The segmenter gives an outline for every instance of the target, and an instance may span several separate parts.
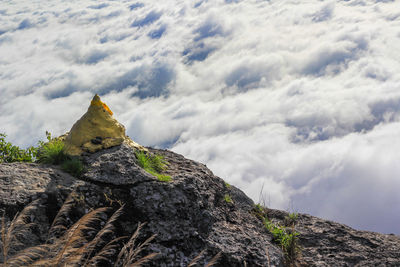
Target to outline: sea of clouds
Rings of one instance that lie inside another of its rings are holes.
[[[0,4],[0,132],[5,132],[11,141],[22,146],[34,145],[49,129],[55,136],[65,133],[86,110],[93,95],[97,92],[113,111],[116,118],[126,126],[128,135],[140,144],[170,149],[206,164],[217,175],[246,192],[256,202],[261,201],[270,207],[302,212],[341,222],[359,229],[400,234],[400,7],[398,1],[382,0],[301,1],[297,0],[202,0],[194,1],[174,0],[118,1],[76,0],[72,1],[2,0]]]

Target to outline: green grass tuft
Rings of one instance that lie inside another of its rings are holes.
[[[46,134],[48,142],[39,141],[39,144],[37,156],[37,162],[46,164],[61,165],[62,170],[76,177],[80,177],[84,171],[84,166],[82,162],[79,157],[72,157],[64,152],[64,142],[57,138],[52,138],[51,134],[46,130]]]
[[[150,167],[150,161],[148,160],[148,156],[142,151],[140,151],[135,153],[136,157],[138,160],[138,162],[139,166],[143,168],[144,169],[149,169]]]
[[[64,153],[64,143],[63,141],[56,138],[52,138],[50,132],[46,131],[46,135],[48,142],[46,142],[40,141],[37,156],[37,162],[47,164],[51,164],[56,165],[61,164],[65,161],[69,159],[69,156]]]
[[[63,148],[64,150],[64,143],[60,140],[58,140],[54,139],[44,144],[40,149],[39,147],[38,157],[37,161],[40,163],[57,165],[62,163],[68,159],[68,156],[64,153]]]
[[[255,204],[255,206],[254,206],[256,211],[259,212],[263,213],[264,211],[264,209],[262,205],[260,204]]]
[[[230,195],[229,194],[225,194],[224,197],[224,201],[228,203],[233,203],[233,201]]]
[[[293,226],[297,223],[298,219],[298,213],[294,212],[295,213],[289,213],[287,217],[286,215],[284,219],[284,224],[287,226]]]
[[[66,172],[67,172],[76,177],[80,177],[83,172],[84,172],[84,168],[83,164],[80,159],[79,159],[75,157],[65,160],[61,165],[61,168]]]
[[[151,167],[157,172],[159,173],[167,169],[167,164],[163,157],[160,155],[153,155],[149,157]]]
[[[135,153],[137,160],[138,158],[138,165],[148,172],[149,173],[156,177],[160,181],[166,182],[170,182],[172,180],[171,176],[161,174],[162,171],[166,170],[167,166],[167,163],[164,158],[160,155],[156,155],[148,153],[146,153],[143,151],[138,151]]]
[[[5,141],[6,135],[0,132],[0,163],[7,162],[35,162],[47,164],[60,165],[63,170],[78,178],[84,171],[83,163],[76,157],[72,157],[64,153],[64,142],[57,138],[52,138],[50,133],[46,131],[47,142],[39,141],[37,147],[32,146],[26,149],[22,149]]]
[[[295,262],[298,257],[300,253],[300,247],[298,243],[298,239],[299,233],[294,230],[294,226],[290,228],[278,225],[273,223],[265,216],[264,224],[268,231],[272,233],[274,241],[280,245],[285,256],[285,260],[289,263]]]
[[[157,180],[164,182],[168,182],[172,181],[172,180],[171,176],[159,174],[152,174],[154,175],[159,179]]]

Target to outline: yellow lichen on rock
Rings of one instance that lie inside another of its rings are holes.
[[[113,113],[105,103],[101,101],[99,96],[96,94],[94,98],[93,98],[91,102],[91,106],[97,106],[102,107],[111,115],[113,115]]]
[[[112,116],[113,114],[107,105],[101,101],[99,96],[96,94],[91,102],[87,112],[75,123],[68,134],[65,139],[65,152],[70,155],[81,155],[84,151],[92,153],[102,149],[119,145],[125,142],[125,143],[134,148],[143,150],[147,150],[133,141],[125,134],[125,127],[121,124]]]

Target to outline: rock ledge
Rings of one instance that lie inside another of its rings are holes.
[[[118,208],[121,203],[126,203],[125,213],[118,222],[117,234],[128,235],[132,233],[139,222],[148,222],[142,231],[143,236],[158,235],[146,252],[157,252],[161,254],[148,266],[187,266],[191,260],[205,250],[205,255],[199,263],[201,267],[220,251],[221,257],[217,266],[244,266],[244,262],[249,266],[284,266],[282,250],[272,242],[272,237],[258,217],[254,215],[254,203],[240,190],[233,186],[227,186],[223,180],[216,176],[204,165],[188,159],[171,151],[148,148],[150,152],[163,155],[169,164],[165,174],[172,176],[172,182],[161,182],[141,169],[137,164],[133,149],[127,145],[123,144],[118,146],[83,156],[88,169],[81,179],[77,179],[61,171],[57,167],[22,163],[0,164],[0,209],[4,211],[8,219],[34,199],[40,199],[41,206],[33,218],[39,225],[26,245],[38,244],[44,241],[50,223],[69,192],[76,191],[82,201],[80,208],[82,214],[91,209],[107,206]],[[300,243],[303,255],[300,261],[304,266],[400,266],[400,238],[396,236],[354,230],[343,225],[300,213],[296,230],[300,232]],[[272,209],[267,211],[270,219],[281,222],[288,213]],[[228,203],[223,197],[228,194],[233,201]]]

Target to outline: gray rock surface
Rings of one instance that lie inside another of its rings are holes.
[[[305,214],[299,214],[297,222],[295,226],[296,231],[300,233],[299,237],[302,253],[301,261],[304,266],[339,266],[350,267],[357,266],[361,267],[366,266],[391,266],[396,267],[400,266],[400,237],[395,235],[381,234],[373,232],[355,230],[345,225]],[[288,213],[284,211],[269,209],[268,214],[269,219],[283,224]]]
[[[139,222],[148,222],[141,232],[143,240],[155,233],[156,237],[145,253],[157,252],[161,254],[148,266],[185,266],[203,250],[207,251],[198,266],[202,266],[220,251],[222,256],[216,266],[248,266],[284,266],[283,255],[279,247],[272,242],[272,236],[264,227],[262,221],[254,213],[254,203],[241,191],[233,186],[226,185],[223,180],[216,176],[204,165],[187,159],[171,151],[151,149],[149,151],[163,155],[169,163],[165,174],[172,176],[172,182],[161,182],[137,166],[134,151],[128,146],[123,145],[83,156],[88,171],[79,180],[61,171],[56,167],[22,163],[0,164],[0,210],[4,210],[7,220],[34,199],[38,199],[41,204],[32,219],[39,223],[26,245],[39,244],[45,240],[48,227],[69,192],[76,191],[78,204],[72,222],[91,209],[107,206],[117,209],[121,204],[125,204],[124,215],[118,220],[116,235],[130,235],[136,228]],[[300,243],[303,248],[301,261],[303,266],[400,266],[400,239],[396,236],[352,230],[346,226],[307,215],[300,214],[296,229],[300,234]],[[282,221],[287,213],[275,210],[268,210],[268,216],[274,221]],[[231,202],[225,200],[226,194],[232,198]]]
[[[83,179],[94,182],[97,182],[115,185],[123,185],[132,186],[141,182],[157,180],[153,175],[149,174],[136,164],[136,159],[135,154],[127,144],[122,144],[122,145],[108,149],[102,150],[93,154],[86,154],[84,157],[87,170],[83,176]]]
[[[2,209],[15,207],[14,208],[18,209],[18,206],[24,206],[31,201],[38,197],[47,198],[47,192],[69,192],[74,184],[83,184],[83,182],[52,166],[48,165],[42,165],[31,163],[9,163],[7,164],[0,164],[0,204]]]
[[[51,223],[50,217],[53,219],[65,197],[71,190],[84,184],[84,182],[80,181],[52,166],[29,163],[8,163],[6,164],[0,164],[0,214],[5,216],[6,221],[10,221],[16,213],[20,211],[27,205],[33,201],[37,201],[43,205],[38,205],[36,212],[32,215],[31,220],[36,223],[33,234],[29,234],[24,237],[23,245],[13,248],[18,251],[26,247],[43,244],[47,236],[47,233]],[[2,253],[0,253],[0,262],[2,262]],[[14,253],[12,248],[10,254]]]
[[[232,186],[227,187],[223,180],[215,176],[203,165],[187,159],[182,156],[169,151],[149,149],[151,152],[163,155],[168,162],[168,170],[164,173],[172,177],[172,182],[162,182],[137,166],[134,151],[128,146],[123,145],[84,156],[87,172],[78,180],[54,167],[34,164],[17,163],[0,165],[0,203],[0,209],[5,210],[8,218],[12,218],[14,214],[34,199],[40,198],[42,204],[34,218],[40,221],[40,229],[36,229],[36,237],[28,244],[44,242],[46,235],[46,230],[69,192],[73,190],[77,192],[81,214],[97,207],[111,206],[117,209],[121,203],[126,205],[125,212],[118,222],[117,235],[129,235],[135,230],[139,222],[148,222],[142,231],[143,238],[158,234],[146,252],[160,252],[159,256],[151,262],[150,266],[185,266],[204,249],[206,254],[199,262],[201,267],[220,251],[221,257],[217,266],[243,266],[245,261],[250,266],[283,266],[282,253],[278,247],[271,243],[272,236],[264,229],[262,222],[252,214],[254,204],[243,192]],[[233,202],[229,203],[223,199],[227,193],[231,196]],[[267,248],[269,257],[265,254]]]

